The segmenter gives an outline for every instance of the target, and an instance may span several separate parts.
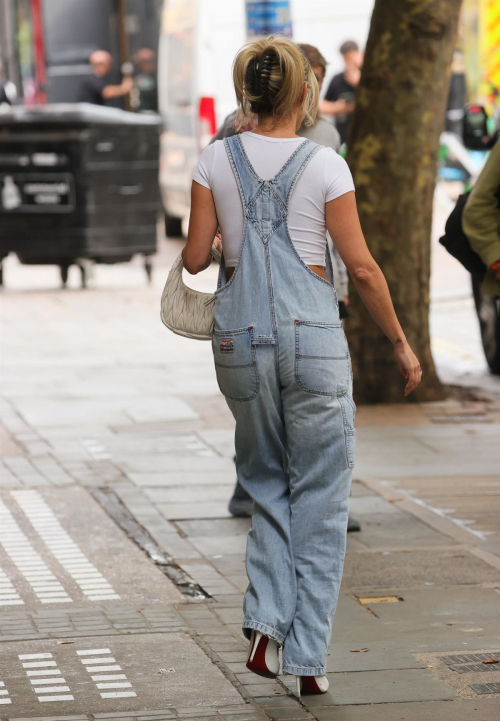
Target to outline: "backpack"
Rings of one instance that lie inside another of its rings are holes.
[[[447,220],[445,227],[445,234],[439,240],[449,253],[459,261],[466,269],[470,273],[481,281],[483,280],[487,269],[480,257],[471,247],[469,240],[465,234],[462,227],[462,219],[463,211],[471,191],[459,196],[459,197],[453,210]]]

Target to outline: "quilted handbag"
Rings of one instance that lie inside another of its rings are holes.
[[[176,334],[198,340],[211,340],[213,324],[215,295],[194,290],[184,284],[182,276],[183,267],[182,254],[180,254],[171,268],[162,295],[160,316],[164,325]],[[215,260],[220,263],[221,256],[214,246],[212,248],[212,255]]]

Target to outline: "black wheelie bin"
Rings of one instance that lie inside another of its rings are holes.
[[[157,249],[156,225],[160,202],[158,182],[160,116],[130,113],[116,109],[85,104],[57,104],[29,108],[15,107],[0,113],[0,263],[12,251],[23,264],[55,264],[60,266],[62,283],[66,282],[69,265],[76,264],[81,268],[83,286],[92,263],[113,263],[129,261],[136,254],[142,254],[147,275],[151,279],[151,256]]]

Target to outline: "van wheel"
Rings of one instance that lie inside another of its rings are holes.
[[[472,286],[476,310],[479,321],[482,343],[485,355],[489,368],[493,374],[500,375],[500,296],[487,296],[482,293],[480,280],[472,275]]]
[[[182,237],[182,219],[178,218],[165,214],[165,233],[168,238]]]
[[[144,268],[146,273],[148,285],[152,283],[152,273],[153,267],[151,259],[149,256],[145,256],[144,261]]]
[[[63,288],[66,287],[68,276],[69,266],[67,265],[61,265],[60,268],[60,272],[61,284]]]

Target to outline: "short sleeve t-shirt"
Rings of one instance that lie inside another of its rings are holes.
[[[347,102],[353,102],[355,99],[356,88],[345,80],[343,73],[340,73],[332,78],[325,95],[325,100],[332,101],[343,99]],[[349,125],[352,113],[345,115],[340,115],[336,116],[335,122],[341,138],[342,143],[346,142]]]
[[[105,77],[99,77],[92,74],[87,76],[83,79],[79,94],[78,101],[99,105],[104,105],[105,103],[102,93],[103,89],[110,83]]]
[[[326,236],[325,203],[354,190],[353,180],[346,162],[330,148],[324,147],[317,152],[306,166],[296,185],[290,200],[288,223],[291,240],[303,262],[308,265],[325,266]],[[243,210],[235,178],[222,139],[204,148],[192,179],[212,191],[221,232],[226,266],[235,268],[239,256],[243,230]],[[282,138],[268,137],[252,132],[245,132],[240,135],[246,153],[258,176],[264,179],[270,179],[276,175],[294,151],[304,142],[304,138]]]

